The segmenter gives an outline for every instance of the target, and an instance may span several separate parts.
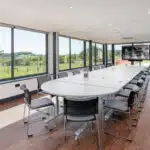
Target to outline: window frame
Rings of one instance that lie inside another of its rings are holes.
[[[102,46],[102,61],[104,59],[104,55],[103,52],[104,54],[103,46],[104,44],[92,41],[92,47],[94,44],[95,50],[94,48],[94,53],[93,52],[93,48],[92,51],[92,57],[93,55],[94,54],[94,65],[92,60],[92,66],[104,65],[103,64],[105,63],[101,62],[103,63],[98,63],[98,50],[97,52],[98,48],[97,50],[97,44],[103,45]]]
[[[86,68],[84,67],[89,67],[89,65],[87,65],[86,61],[85,63],[86,59],[86,42],[90,43],[88,42],[90,41],[82,39],[74,37],[72,37],[65,35],[60,34],[59,33],[58,38],[61,37],[68,38],[69,40],[69,69],[64,69],[60,70],[59,63],[59,58],[58,61],[58,71],[60,72],[72,70]],[[83,63],[83,67],[72,68],[71,65],[71,39],[79,40],[83,42],[83,50],[84,54],[83,57],[84,55]],[[59,52],[58,54],[58,59],[59,57]],[[58,43],[59,45],[59,42]]]
[[[107,44],[107,64],[113,64],[113,45],[111,44]],[[109,56],[108,58],[108,52],[111,51],[111,62],[108,61]],[[111,46],[111,50],[108,50],[108,46],[110,45]]]
[[[104,54],[104,49],[103,51],[104,47],[103,45],[105,44],[99,43],[96,42],[96,48],[97,46],[97,44],[102,46],[102,63],[98,63],[98,59],[95,58],[96,61],[97,59],[96,64],[97,65],[103,65],[104,63],[103,64],[104,57],[103,59],[104,55],[103,52]],[[98,57],[98,51],[96,52],[97,54]],[[99,49],[97,49],[97,50],[98,50]],[[95,54],[95,56],[96,56],[96,55]]]
[[[71,64],[70,69],[74,70],[72,69],[84,68],[85,57],[85,53],[83,56],[83,61],[82,59],[83,63],[82,61],[83,65],[83,67],[80,67],[72,68],[72,61],[71,63],[72,58],[71,60],[72,54],[72,50],[71,43],[72,45],[72,40],[77,40],[82,42],[83,50],[84,54],[85,52],[84,47],[85,49],[84,44],[84,40],[74,38],[70,38],[70,56],[71,54],[70,61]]]
[[[20,79],[24,79],[32,77],[41,75],[48,74],[48,33],[43,31],[32,29],[23,27],[4,24],[0,24],[1,27],[6,27],[11,29],[10,37],[11,39],[10,48],[11,46],[11,51],[10,55],[11,59],[11,63],[10,67],[11,71],[11,76],[10,78],[6,78],[0,79],[0,82],[7,82],[16,80]],[[14,54],[14,29],[18,29],[20,30],[33,32],[45,34],[45,66],[46,64],[45,68],[46,66],[45,72],[41,73],[31,74],[22,76],[14,77],[14,59],[15,61]]]
[[[59,37],[66,38],[68,39],[69,43],[68,48],[69,46],[69,62],[68,66],[69,64],[68,69],[62,69],[60,70],[59,56],[59,51],[58,54],[58,68],[59,72],[63,71],[61,72],[69,70],[71,69],[69,69],[71,65],[70,66],[71,60],[70,62],[71,58],[71,54],[70,47],[71,49],[70,41],[70,37],[62,35],[58,35],[58,49],[59,47]]]

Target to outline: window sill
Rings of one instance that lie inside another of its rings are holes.
[[[48,73],[44,73],[42,74],[41,74],[29,76],[17,78],[5,80],[0,81],[0,85],[10,83],[16,82],[20,81],[27,80],[39,77],[43,75],[46,75]]]

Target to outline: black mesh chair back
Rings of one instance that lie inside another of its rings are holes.
[[[38,77],[37,78],[38,85],[38,89],[41,89],[41,85],[46,82],[51,80],[51,75],[47,74],[48,75],[42,75]]]
[[[75,117],[83,117],[93,115],[98,114],[98,98],[91,99],[86,101],[87,100],[83,101],[82,102],[82,97],[80,101],[69,100],[65,98],[64,101],[64,115],[67,115]]]
[[[93,70],[97,70],[101,69],[101,66],[93,66]]]
[[[135,93],[134,91],[131,91],[128,98],[128,107],[132,108],[134,103]]]
[[[141,89],[142,85],[143,87],[144,81],[143,79],[139,79],[137,83],[137,84]]]
[[[31,94],[29,90],[26,86],[27,85],[23,84],[20,86],[20,88],[24,93],[24,101],[29,107],[31,104]]]
[[[101,68],[105,68],[106,66],[105,65],[101,65]]]
[[[80,74],[80,70],[78,69],[79,70],[74,70],[72,71],[73,75],[75,75]]]
[[[87,67],[82,70],[86,71],[89,71],[89,67]]]
[[[68,76],[68,72],[61,72],[58,74],[58,78],[68,77],[66,76]]]

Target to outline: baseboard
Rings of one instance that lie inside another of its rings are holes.
[[[18,95],[17,95],[10,97],[2,99],[0,99],[0,104],[3,104],[9,102],[14,101],[19,98],[23,98],[24,96],[24,94],[20,94]],[[33,90],[35,91],[31,91],[31,94],[33,94],[37,93],[37,90]]]

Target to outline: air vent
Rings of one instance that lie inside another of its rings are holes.
[[[124,37],[121,39],[128,40],[135,39],[132,37]]]

